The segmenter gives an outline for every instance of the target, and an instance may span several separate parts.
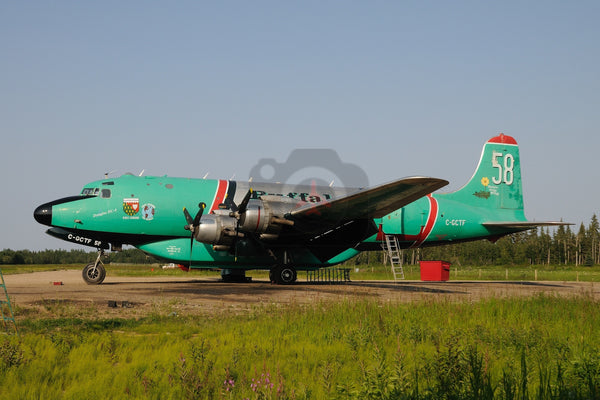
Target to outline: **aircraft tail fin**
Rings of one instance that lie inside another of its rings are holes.
[[[481,224],[493,229],[511,229],[517,231],[532,229],[541,226],[572,225],[568,223],[553,221],[536,222],[527,220],[524,214],[524,208],[522,187],[519,146],[513,137],[501,133],[487,141],[484,146],[479,163],[474,174],[465,186],[452,193],[444,194],[445,198],[480,208],[482,219]]]
[[[447,194],[448,198],[483,208],[504,210],[523,211],[523,202],[521,176],[519,147],[515,139],[507,135],[501,134],[487,141],[484,146],[479,163],[474,174],[467,184],[455,192]]]

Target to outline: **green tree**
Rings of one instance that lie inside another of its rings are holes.
[[[591,263],[591,265],[600,263],[599,257],[600,251],[599,252],[600,226],[596,214],[593,214],[590,223],[588,227],[587,235],[589,242],[589,254],[587,258]]]

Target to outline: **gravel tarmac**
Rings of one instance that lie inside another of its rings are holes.
[[[103,317],[142,317],[154,312],[162,313],[193,314],[243,313],[253,308],[268,305],[302,305],[363,299],[374,299],[384,302],[403,303],[419,301],[477,301],[488,298],[528,297],[541,294],[564,297],[585,296],[600,300],[600,284],[587,282],[513,281],[455,281],[439,282],[403,281],[396,283],[389,281],[354,281],[343,284],[318,284],[305,282],[300,279],[296,284],[288,286],[274,285],[266,280],[257,279],[247,283],[228,283],[220,281],[220,276],[216,274],[214,278],[198,277],[192,273],[165,277],[120,277],[108,275],[104,283],[100,285],[88,285],[83,281],[79,269],[9,275],[5,275],[6,286],[13,306],[17,311],[17,319],[36,316],[55,317],[68,314]]]

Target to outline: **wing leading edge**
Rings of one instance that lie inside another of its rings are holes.
[[[331,201],[304,205],[288,214],[293,220],[318,218],[322,221],[344,221],[370,218],[380,218],[419,199],[448,184],[446,180],[428,177],[410,177],[366,189],[362,189],[341,198]]]

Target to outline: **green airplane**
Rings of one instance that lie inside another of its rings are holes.
[[[364,251],[380,250],[385,237],[394,238],[399,248],[414,248],[483,239],[496,240],[503,236],[545,225],[559,225],[563,222],[531,222],[526,220],[523,205],[519,148],[514,138],[500,133],[485,143],[479,164],[473,176],[465,186],[452,193],[432,193],[449,183],[445,180],[428,177],[409,177],[370,188],[333,188],[328,186],[241,182],[237,181],[125,175],[117,178],[100,180],[86,184],[80,194],[43,204],[35,209],[34,217],[39,223],[52,227],[46,232],[57,238],[99,249],[98,258],[83,269],[83,279],[90,284],[101,284],[106,274],[101,259],[104,250],[120,251],[123,245],[132,245],[160,259],[189,268],[220,268],[224,277],[244,278],[246,269],[269,269],[272,282],[283,284],[295,283],[298,270],[312,270],[341,263]]]

